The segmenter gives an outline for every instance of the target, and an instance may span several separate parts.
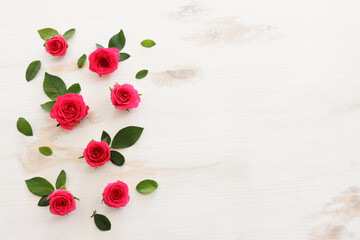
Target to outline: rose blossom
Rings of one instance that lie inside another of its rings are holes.
[[[103,165],[108,161],[110,160],[110,149],[107,143],[106,142],[90,141],[85,149],[83,154],[86,161],[89,165],[93,167],[97,167]]]
[[[60,189],[58,189],[48,196],[47,199],[48,200],[50,199],[49,204],[50,202],[50,210],[52,214],[59,215],[64,215],[76,209],[76,203],[74,198],[70,192],[66,190]]]
[[[53,56],[63,56],[65,55],[67,50],[68,44],[66,40],[63,36],[59,34],[59,35],[53,37],[46,41],[45,48],[47,52]]]
[[[119,181],[117,181],[113,183],[109,183],[105,188],[103,192],[103,198],[104,202],[107,206],[117,208],[126,206],[130,199],[130,197],[128,194],[129,190],[127,184],[123,182]]]
[[[139,96],[138,92],[132,85],[128,84],[118,85],[120,84],[116,83],[111,91],[111,99],[112,103],[115,107],[116,108],[120,110],[125,110],[133,108],[137,108],[141,100]]]
[[[65,129],[69,130],[73,129],[74,125],[87,115],[89,107],[85,103],[82,96],[78,94],[69,93],[64,95],[58,96],[56,101],[50,112],[51,118],[55,119],[59,122],[61,127]]]
[[[89,59],[90,66],[89,67],[90,70],[99,74],[100,78],[103,74],[109,74],[115,71],[118,67],[118,62],[120,58],[119,50],[116,48],[97,48],[95,51],[90,54]]]

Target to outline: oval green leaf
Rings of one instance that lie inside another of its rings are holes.
[[[81,92],[81,88],[79,83],[76,83],[72,85],[68,88],[67,92],[69,93],[73,93],[78,94]]]
[[[25,135],[26,136],[33,136],[33,133],[32,128],[28,121],[25,118],[21,117],[20,117],[17,122],[17,127],[18,131]]]
[[[93,215],[94,217],[94,221],[99,230],[103,231],[107,231],[111,229],[111,224],[108,218],[105,216],[101,214],[95,214]]]
[[[29,64],[29,65],[26,71],[26,76],[25,76],[27,81],[29,82],[29,81],[33,80],[39,71],[41,67],[41,63],[40,60],[36,60]]]
[[[109,41],[108,46],[109,48],[116,47],[120,51],[124,48],[126,41],[123,30],[119,30],[121,31],[119,33],[114,35]]]
[[[60,189],[61,187],[65,186],[66,180],[66,174],[64,170],[62,170],[58,176],[56,182],[56,189]]]
[[[96,43],[96,48],[105,48],[100,44]]]
[[[43,87],[44,91],[49,98],[53,100],[56,100],[58,96],[66,94],[66,85],[64,81],[60,78],[54,75],[48,74],[46,71],[43,85]]]
[[[36,195],[41,196],[49,195],[50,194],[55,190],[52,184],[47,181],[46,179],[39,177],[36,177],[26,180],[25,181],[29,191]]]
[[[49,28],[46,28],[38,30],[38,32],[41,38],[46,41],[55,36],[59,34],[55,29]]]
[[[126,148],[131,146],[137,142],[137,141],[140,137],[143,131],[143,128],[134,126],[130,126],[122,129],[116,134],[112,142],[112,148]]]
[[[103,131],[101,137],[101,141],[106,142],[110,147],[111,139],[111,138],[109,134],[105,131]]]
[[[150,179],[146,179],[138,183],[136,187],[136,190],[141,193],[145,194],[150,193],[156,190],[158,186],[158,183],[155,181]]]
[[[55,101],[50,101],[48,102],[47,102],[43,104],[41,104],[41,107],[46,111],[50,112],[55,103]]]
[[[38,206],[44,207],[45,206],[49,206],[50,204],[49,205],[49,200],[47,200],[48,195],[47,197],[47,195],[43,196],[42,196],[39,201],[38,204]]]
[[[46,146],[41,146],[43,147],[39,147],[39,149],[40,153],[46,156],[50,156],[52,155],[52,151],[51,148],[50,148]]]
[[[64,33],[63,37],[66,39],[67,39],[71,38],[74,34],[76,30],[74,29],[76,28],[71,28],[73,29],[70,29]]]
[[[112,150],[111,151],[110,150],[111,154],[111,155],[110,159],[112,163],[118,166],[122,166],[124,164],[125,160],[124,156],[120,153],[116,151]]]
[[[125,53],[120,53],[120,60],[118,61],[123,61],[127,60],[130,56],[129,54]]]
[[[156,44],[153,40],[149,39],[145,39],[147,40],[143,40],[141,43],[141,44],[143,47],[150,48],[156,45]]]
[[[136,75],[136,79],[141,79],[147,76],[148,72],[148,70],[143,70],[139,71]]]
[[[78,59],[77,66],[78,64],[78,68],[82,68],[84,65],[86,61],[87,57],[87,56],[88,55],[84,54]]]

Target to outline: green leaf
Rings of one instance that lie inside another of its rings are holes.
[[[59,34],[55,29],[49,28],[46,28],[38,30],[38,32],[41,38],[46,41],[55,36]]]
[[[143,131],[143,128],[134,126],[130,126],[124,128],[119,131],[118,132],[115,136],[112,143],[112,148],[126,148],[131,146],[137,142],[137,141],[140,137]]]
[[[120,51],[124,48],[126,41],[123,31],[124,30],[120,30],[120,32],[112,37],[109,41],[108,46],[109,48],[116,47]]]
[[[18,131],[25,135],[26,136],[33,136],[33,133],[32,128],[28,121],[25,118],[21,117],[20,117],[17,122],[17,127]]]
[[[156,45],[156,44],[153,40],[147,39],[145,41],[144,39],[141,43],[142,46],[148,48],[150,48]]]
[[[126,53],[120,53],[120,60],[118,61],[124,61],[128,59],[129,57],[130,59],[130,55]]]
[[[107,231],[111,229],[111,224],[108,218],[105,216],[101,214],[93,213],[94,221],[99,230],[103,231]]]
[[[99,48],[105,48],[100,44],[96,43],[96,47]]]
[[[62,79],[56,76],[49,74],[46,71],[43,85],[43,87],[44,91],[49,98],[53,100],[56,100],[58,96],[66,94],[66,85]]]
[[[111,154],[111,155],[110,159],[112,163],[118,166],[122,166],[124,164],[125,160],[124,156],[120,153],[116,151],[112,150],[111,151],[110,150]]]
[[[50,101],[48,102],[47,102],[43,104],[41,104],[41,107],[46,111],[50,112],[55,103],[55,101]]]
[[[38,206],[44,207],[45,206],[49,206],[50,204],[49,205],[49,200],[47,200],[48,195],[44,195],[46,196],[42,196],[39,201],[38,204]]]
[[[52,155],[52,151],[51,148],[50,148],[46,146],[41,146],[43,147],[39,147],[39,149],[40,153],[46,156],[50,156]]]
[[[66,40],[67,39],[71,38],[74,34],[76,30],[74,29],[76,28],[71,28],[73,29],[70,29],[63,34],[63,36]]]
[[[26,79],[28,82],[34,79],[37,74],[39,71],[41,67],[41,63],[40,60],[36,60],[29,64],[29,65],[26,71]]]
[[[68,88],[67,92],[69,93],[73,93],[78,94],[81,92],[81,88],[79,83],[76,83],[72,85]]]
[[[143,70],[139,71],[136,75],[136,79],[141,79],[145,77],[146,77],[147,73],[148,75],[148,70]]]
[[[102,141],[106,142],[110,147],[111,139],[111,138],[109,134],[105,131],[103,131],[101,137],[101,141]]]
[[[82,68],[84,65],[87,59],[87,55],[85,54],[84,54],[78,59],[77,66],[78,64],[78,68]]]
[[[58,176],[56,182],[56,189],[59,189],[65,185],[66,181],[66,174],[64,170],[62,170]]]
[[[147,179],[142,181],[137,184],[136,189],[138,192],[143,193],[145,194],[150,193],[156,190],[158,186],[158,183],[156,181],[149,179]]]
[[[25,181],[29,191],[36,195],[41,196],[49,195],[50,194],[55,190],[52,184],[47,181],[46,179],[39,177],[36,177],[26,180]]]

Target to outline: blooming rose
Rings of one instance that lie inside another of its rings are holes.
[[[100,78],[103,74],[109,74],[115,71],[118,67],[118,62],[120,58],[119,50],[116,48],[97,48],[95,51],[90,54],[89,59],[90,66],[89,67],[90,70],[99,74]]]
[[[90,141],[85,149],[83,154],[86,161],[89,165],[93,167],[97,167],[103,165],[108,161],[110,160],[110,149],[107,143],[106,142]]]
[[[64,95],[58,96],[56,101],[50,112],[51,118],[55,119],[59,122],[61,127],[65,129],[69,130],[73,129],[74,125],[87,115],[89,107],[85,104],[81,95],[72,93],[69,93]]]
[[[64,215],[76,209],[76,203],[74,198],[70,192],[66,190],[60,189],[58,189],[48,196],[47,199],[48,200],[50,199],[49,204],[50,202],[50,212],[56,215]]]
[[[105,188],[103,192],[103,198],[104,202],[107,206],[117,208],[126,206],[130,199],[130,197],[128,194],[129,190],[127,184],[123,182],[119,181],[117,181],[113,183],[109,183]]]
[[[115,107],[116,108],[120,110],[125,110],[133,108],[137,108],[141,100],[139,96],[138,92],[132,85],[128,84],[118,85],[120,84],[116,83],[111,91],[111,99],[112,103]]]
[[[45,47],[46,51],[52,55],[53,56],[63,56],[65,55],[67,50],[68,44],[66,40],[63,36],[59,34],[59,35],[53,37],[46,41]]]

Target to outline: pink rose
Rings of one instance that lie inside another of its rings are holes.
[[[66,40],[63,36],[59,34],[59,35],[53,37],[46,41],[45,47],[46,51],[52,55],[53,56],[63,56],[65,55],[67,50],[68,44]]]
[[[95,167],[101,166],[105,164],[106,162],[110,160],[110,149],[107,143],[106,142],[90,141],[85,149],[83,154],[86,161],[90,166]]]
[[[64,95],[58,96],[56,101],[50,112],[51,118],[56,119],[60,123],[61,127],[68,130],[72,130],[75,124],[78,122],[88,114],[89,107],[85,104],[81,95],[72,93],[69,93]]]
[[[47,199],[48,200],[50,199],[49,204],[50,202],[50,210],[52,214],[59,215],[64,215],[76,209],[76,203],[74,198],[70,192],[66,190],[60,189],[58,189],[48,196]]]
[[[120,110],[125,110],[133,108],[137,108],[141,100],[139,96],[138,92],[132,85],[128,84],[118,85],[120,84],[116,83],[111,91],[111,99],[112,103],[115,107],[116,108]]]
[[[103,74],[109,74],[115,71],[118,67],[118,62],[120,58],[119,50],[116,48],[97,48],[95,51],[90,54],[89,59],[90,66],[89,67],[90,70],[99,74],[100,78]]]
[[[127,184],[123,182],[119,181],[117,181],[113,183],[109,183],[105,188],[103,192],[103,198],[104,202],[107,206],[117,208],[126,206],[130,199],[130,197],[128,194],[129,190]]]

